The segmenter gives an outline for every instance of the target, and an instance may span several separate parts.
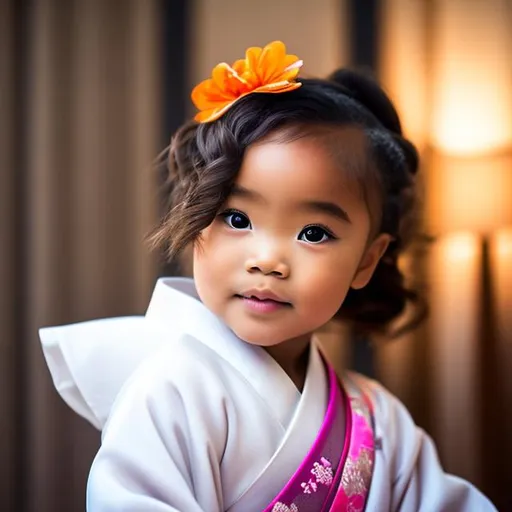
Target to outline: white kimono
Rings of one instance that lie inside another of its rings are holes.
[[[262,348],[243,343],[225,325],[197,300],[192,281],[185,279],[160,279],[145,317],[104,320],[41,330],[43,347],[56,387],[71,407],[102,430],[102,444],[91,468],[87,493],[87,509],[91,512],[205,512],[250,512],[263,510],[286,484],[308,452],[323,422],[327,404],[327,379],[324,364],[316,346],[312,344],[304,390],[301,394],[278,364]],[[496,509],[483,495],[466,481],[443,473],[431,439],[415,425],[403,405],[379,384],[353,373],[350,377],[367,393],[374,406],[375,436],[379,441],[366,511],[491,511]]]

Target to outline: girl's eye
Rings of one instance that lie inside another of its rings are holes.
[[[251,228],[251,224],[250,221],[246,215],[238,211],[227,211],[222,214],[226,223],[233,229],[242,230],[246,230]]]
[[[299,235],[298,239],[305,242],[312,244],[319,244],[335,238],[327,229],[320,226],[312,225],[314,226],[308,226],[303,229]]]

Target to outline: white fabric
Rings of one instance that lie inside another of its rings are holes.
[[[92,511],[123,510],[143,510],[149,512],[161,510],[197,511],[201,510],[243,512],[262,509],[285,484],[306,455],[322,424],[327,404],[326,371],[316,347],[311,349],[304,391],[301,395],[284,371],[262,348],[243,343],[197,300],[172,288],[162,281],[155,291],[146,316],[148,322],[182,333],[179,338],[163,346],[142,363],[116,399],[109,419],[103,431],[102,445],[91,470],[88,491],[88,509]]]
[[[379,384],[362,376],[351,374],[352,378],[370,397],[375,409],[375,435],[382,445],[381,449],[376,450],[376,455],[373,478],[366,510],[371,512],[392,511],[415,512],[487,512],[496,510],[489,500],[473,486],[464,480],[444,472],[441,466],[432,440],[424,431],[415,425],[410,415],[402,403]]]
[[[65,401],[72,409],[99,429],[103,427],[116,395],[129,376],[145,357],[170,338],[169,333],[161,331],[158,327],[149,323],[143,316],[102,319],[55,327],[43,328],[39,331],[43,352],[53,380],[54,386]]]
[[[241,342],[194,297],[193,283],[188,280],[165,279],[158,282],[145,318],[120,319],[98,323],[94,341],[87,340],[86,324],[71,326],[79,335],[76,339],[63,326],[59,336],[41,336],[53,340],[52,350],[44,349],[58,390],[74,390],[74,394],[62,395],[75,410],[100,426],[110,410],[110,416],[103,430],[102,445],[92,466],[88,486],[87,506],[90,512],[172,512],[259,511],[267,505],[294,472],[309,449],[321,424],[326,406],[326,375],[316,347],[311,350],[305,389],[301,396],[285,373],[264,350]],[[376,434],[382,441],[382,449],[378,449],[367,511],[486,511],[495,509],[476,489],[466,482],[443,472],[430,438],[416,427],[402,404],[378,384],[360,376],[351,376],[369,395],[375,406]],[[106,374],[118,367],[109,379],[99,376],[98,367],[89,365],[102,359],[101,368]],[[116,335],[112,327],[127,327],[123,335]],[[128,321],[138,325],[139,330],[128,328]],[[103,353],[103,343],[111,348]]]

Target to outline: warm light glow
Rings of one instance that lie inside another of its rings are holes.
[[[489,234],[498,229],[512,225],[512,154],[492,155],[485,157],[456,157],[433,153],[429,178],[429,195],[427,219],[431,228],[437,233],[464,230],[469,230],[483,234]]]
[[[382,24],[381,39],[379,43],[381,50],[381,60],[379,68],[379,73],[383,86],[392,99],[399,113],[403,130],[407,137],[413,141],[420,151],[425,147],[427,140],[428,118],[429,108],[427,100],[427,69],[426,24],[424,23],[427,7],[426,2],[412,2],[408,0],[388,0],[382,14]]]
[[[468,477],[477,478],[479,468],[477,462],[479,434],[477,418],[479,413],[478,407],[479,399],[478,392],[479,386],[477,368],[480,285],[481,246],[479,236],[469,233],[455,233],[444,236],[432,247],[432,257],[430,261],[430,297],[431,313],[429,329],[431,337],[430,346],[432,361],[432,395],[444,398],[435,402],[436,419],[435,428],[440,440],[440,449],[447,463],[459,474]],[[461,449],[465,456],[461,458]]]
[[[442,248],[445,259],[451,263],[462,263],[472,261],[475,257],[475,255],[478,251],[478,239],[471,233],[467,232],[467,233],[462,232],[460,233],[456,233],[443,239],[441,243]]]
[[[509,112],[506,107],[511,97],[509,83],[501,84],[493,79],[481,76],[477,77],[472,76],[469,70],[462,69],[465,63],[461,62],[461,69],[453,69],[453,74],[457,76],[457,80],[446,81],[444,86],[439,95],[439,101],[434,111],[433,144],[447,153],[468,155],[473,154],[480,154],[506,148],[511,144],[511,132],[512,120]],[[477,66],[475,72],[479,71]]]
[[[511,319],[512,305],[512,229],[498,231],[492,238],[491,251],[491,267],[493,271],[495,296],[495,300],[498,312],[498,323],[501,327],[502,333],[507,333],[506,342],[509,343],[512,341],[512,323]],[[512,356],[512,345],[510,349]]]
[[[512,11],[505,0],[494,1],[491,8],[487,2],[473,2],[469,5],[467,0],[452,0],[436,3],[433,39],[433,109],[431,141],[436,148],[446,153],[472,155],[499,150],[512,146],[512,67],[510,63],[512,52],[512,39],[510,35]]]
[[[495,242],[496,252],[499,258],[512,258],[512,229],[508,229],[496,233],[495,238]],[[508,259],[508,265],[512,268],[512,259]],[[512,282],[511,284],[511,290],[512,288]]]

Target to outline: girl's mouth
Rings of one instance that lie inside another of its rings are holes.
[[[292,307],[291,303],[283,301],[278,300],[273,298],[260,298],[254,295],[236,295],[237,299],[238,297],[248,309],[254,312],[261,313],[270,313],[278,311],[283,309]]]

